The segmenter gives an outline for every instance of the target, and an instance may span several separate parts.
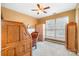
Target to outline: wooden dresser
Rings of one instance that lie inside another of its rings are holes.
[[[32,54],[32,41],[31,37],[28,32],[27,29],[23,23],[11,21],[2,20],[1,24],[1,28],[2,32],[1,30],[2,34],[1,32],[2,37],[1,42],[1,48],[2,46],[1,51],[1,55],[4,56],[31,56]]]

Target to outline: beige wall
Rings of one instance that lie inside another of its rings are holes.
[[[36,31],[39,32],[39,36],[38,40],[41,41],[45,40],[43,38],[43,24],[39,24],[38,26],[37,24]]]
[[[2,7],[1,8],[2,14],[5,20],[15,21],[19,22],[23,22],[25,25],[29,25],[27,24],[34,26],[36,23],[37,25],[37,20],[34,18],[30,16],[20,13],[17,12],[10,9],[9,9]]]
[[[71,21],[75,21],[75,10],[71,10],[69,11],[63,12],[58,14],[45,17],[41,18],[40,19],[39,23],[45,23],[46,20],[48,20],[60,17],[67,16],[69,17],[69,23]]]

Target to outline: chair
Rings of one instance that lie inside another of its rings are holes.
[[[31,34],[32,38],[32,47],[34,47],[34,45],[36,49],[37,48],[37,44],[38,38],[38,32],[34,31],[36,32],[32,32]]]

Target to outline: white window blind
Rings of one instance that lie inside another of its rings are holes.
[[[65,41],[65,29],[66,25],[68,22],[68,17],[66,17],[68,16],[64,17],[53,19],[46,21],[46,36],[44,37],[49,38],[59,40]]]

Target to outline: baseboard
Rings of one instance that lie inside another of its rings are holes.
[[[45,38],[45,40],[50,42],[60,44],[64,45],[65,43],[65,41],[55,40],[56,39]]]

